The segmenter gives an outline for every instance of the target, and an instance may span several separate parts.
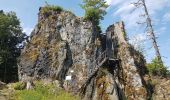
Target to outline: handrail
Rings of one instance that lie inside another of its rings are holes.
[[[84,82],[84,83],[81,88],[81,89],[84,88],[84,87],[88,82],[91,78],[99,69],[105,62],[108,58],[107,55],[107,48],[106,50],[102,52],[102,54],[98,56],[96,60],[93,61],[92,65],[93,67],[91,71],[93,71],[89,74],[91,75],[88,75],[88,76]]]
[[[91,70],[90,68],[91,73],[90,71],[90,75],[87,76],[89,77],[95,73],[95,71],[97,71],[99,67],[101,67],[106,60],[107,58],[107,48],[106,50],[101,53],[103,54],[100,54],[97,58],[97,59],[92,62],[92,66],[93,66]]]
[[[106,58],[107,52],[107,50],[106,50],[100,55],[99,56],[94,62],[93,60],[93,64],[96,64],[96,62],[102,60],[99,58]]]
[[[97,72],[102,65],[109,59],[108,54],[107,55],[108,50],[107,49],[101,53],[92,63],[92,67],[90,75],[88,75],[84,82],[79,90],[81,94],[82,93],[84,92],[86,87],[92,78]]]

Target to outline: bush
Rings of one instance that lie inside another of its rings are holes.
[[[79,97],[75,96],[74,96],[71,94],[63,90],[56,87],[52,84],[45,85],[40,82],[38,82],[34,84],[36,85],[35,86],[33,90],[24,90],[18,91],[13,95],[13,99],[16,100],[80,100]]]
[[[93,8],[89,8],[88,10],[87,8],[84,19],[87,20],[89,20],[95,22],[95,24],[97,24],[98,26],[100,17],[99,10]]]
[[[60,12],[63,11],[63,8],[59,6],[50,5],[46,5],[48,6],[43,7],[41,11],[41,13],[46,14],[50,13],[49,12],[49,11],[53,10],[51,11],[56,11]]]
[[[26,84],[22,82],[19,82],[15,83],[13,87],[14,87],[15,90],[21,90],[25,89],[26,85]]]
[[[163,76],[164,77],[169,75],[169,71],[168,71],[166,66],[165,66],[159,62],[158,58],[156,58],[152,60],[151,63],[147,64],[147,68],[150,75],[157,76]]]
[[[99,21],[102,20],[103,20],[104,16],[105,14],[106,16],[106,8],[109,6],[107,5],[105,0],[83,0],[83,4],[81,6],[83,10],[84,8],[85,12],[85,17],[83,17],[87,20],[89,20],[93,22],[94,24],[99,25]]]

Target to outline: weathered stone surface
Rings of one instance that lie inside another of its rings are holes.
[[[134,50],[132,46],[128,44],[128,43],[126,40],[126,35],[123,22],[118,22],[120,23],[115,24],[115,26],[110,27],[107,32],[112,31],[113,27],[115,31],[111,32],[113,36],[113,41],[117,40],[116,45],[118,45],[118,46],[115,51],[117,51],[118,52],[114,55],[121,60],[119,65],[121,73],[117,76],[123,81],[121,83],[119,79],[119,81],[122,86],[122,90],[124,90],[124,93],[126,97],[126,99],[131,100],[146,100],[147,98],[147,90],[145,87],[145,82],[143,79],[144,75],[145,63],[144,57],[138,52]]]
[[[170,84],[170,79],[168,78],[153,77],[152,78],[152,84],[155,86],[153,87],[154,91],[153,96],[153,100],[170,100],[170,86],[169,88]]]
[[[66,75],[68,75],[72,69],[75,72],[71,74],[76,76],[76,80],[78,84],[76,84],[80,87],[79,83],[81,84],[83,81],[86,76],[87,78],[87,71],[89,67],[93,67],[89,64],[91,64],[95,57],[95,52],[97,49],[95,46],[94,42],[93,33],[92,23],[88,21],[84,21],[83,18],[76,17],[75,15],[67,11],[58,12],[56,11],[48,11],[52,14],[47,16],[40,12],[39,15],[39,21],[35,28],[31,34],[30,42],[27,44],[22,52],[19,63],[19,72],[20,80],[25,80],[23,79],[22,79],[24,75],[34,77],[34,79],[41,78],[39,79],[47,78],[51,78],[55,80],[58,79],[56,80],[64,81]]]
[[[90,98],[93,100],[147,100],[150,95],[146,92],[148,92],[147,85],[144,80],[143,78],[146,72],[145,63],[144,57],[131,46],[127,41],[125,35],[125,31],[124,27],[123,22],[119,22],[114,25],[112,25],[107,29],[106,34],[107,38],[106,43],[107,43],[106,48],[110,49],[109,50],[108,54],[109,54],[110,61],[108,63],[110,64],[105,64],[104,63],[103,68],[108,71],[104,72],[102,68],[95,77],[91,80],[91,85],[90,82],[86,89],[85,96],[85,98]],[[119,61],[115,61],[111,60],[116,58]]]
[[[5,87],[6,84],[0,81],[0,90]]]
[[[91,70],[94,66],[93,62],[107,47],[109,50],[108,54],[111,59],[118,59],[115,61],[111,60],[107,60],[101,67],[97,73],[92,77],[82,93],[82,99],[87,100],[147,100],[147,90],[145,87],[145,81],[142,79],[145,74],[145,61],[142,55],[136,51],[129,45],[124,36],[125,32],[124,28],[123,23],[118,23],[109,27],[106,32],[107,35],[103,35],[98,33],[95,29],[93,24],[89,21],[84,21],[83,18],[76,17],[75,15],[67,11],[49,11],[48,15],[42,13],[40,8],[38,23],[35,28],[31,35],[30,41],[25,47],[22,52],[19,62],[19,72],[20,80],[25,81],[30,81],[33,79],[45,79],[58,80],[57,83],[60,86],[72,92],[77,93],[88,76]],[[66,76],[71,76],[72,80],[65,80]]]

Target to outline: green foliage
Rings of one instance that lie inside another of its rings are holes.
[[[103,16],[106,15],[106,11],[104,10],[109,6],[107,5],[105,0],[83,0],[83,5],[80,6],[85,10],[85,18],[84,16],[85,20],[89,20],[96,24],[97,25],[99,25],[100,20],[103,20]]]
[[[17,79],[17,57],[19,57],[21,48],[24,47],[20,44],[28,37],[22,32],[22,28],[20,26],[20,22],[15,13],[14,12],[4,13],[1,9],[0,14],[0,60],[0,80],[6,82],[13,81]]]
[[[42,8],[41,13],[45,14],[49,14],[49,11],[56,11],[60,12],[63,11],[63,8],[59,6],[51,5],[46,5],[46,6]]]
[[[19,82],[15,83],[13,87],[14,87],[15,90],[21,90],[25,89],[26,85],[26,84],[22,82]]]
[[[104,68],[106,67],[100,67],[102,68],[98,71],[97,76],[97,77],[101,78],[99,77],[106,76],[107,72],[108,74],[108,69]]]
[[[98,24],[99,24],[99,18],[100,20],[99,11],[96,9],[90,8],[86,10],[85,19],[88,20],[93,21]]]
[[[168,71],[166,66],[165,66],[161,63],[160,62],[158,59],[159,58],[156,58],[152,60],[151,63],[147,64],[147,68],[149,72],[150,75],[159,76],[163,76],[164,77],[168,75],[169,75],[169,71]]]
[[[124,38],[125,38],[126,41],[127,39],[127,35],[125,31],[122,32]]]
[[[16,100],[80,100],[79,97],[75,96],[74,96],[71,94],[67,92],[66,92],[63,90],[56,87],[52,84],[44,85],[40,82],[39,82],[35,84],[35,88],[32,90],[24,90],[18,91],[14,94],[13,99]]]
[[[2,57],[0,57],[0,65],[3,61],[2,60]]]

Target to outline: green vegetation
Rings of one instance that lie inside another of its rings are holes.
[[[92,21],[93,24],[97,26],[97,30],[100,32],[101,30],[100,25],[99,27],[100,21],[101,19],[102,21],[104,17],[102,16],[106,15],[106,8],[109,6],[107,5],[105,0],[83,0],[83,4],[80,6],[85,10],[85,14],[84,18],[85,20],[89,20]]]
[[[54,86],[56,85],[52,84],[49,84],[45,85],[41,83],[43,82],[36,82],[35,86],[33,90],[17,90],[15,94],[13,94],[12,99],[17,100],[80,100],[78,96],[75,96],[67,92],[62,89],[60,89]]]
[[[22,28],[20,26],[20,22],[15,13],[14,12],[4,13],[1,9],[0,14],[0,80],[7,83],[11,81],[13,81],[17,80],[18,76],[17,75],[17,57],[19,57],[20,56],[21,48],[23,48],[23,45],[20,44],[28,37],[22,32]]]
[[[51,11],[56,11],[60,12],[63,11],[63,8],[59,6],[51,5],[47,5],[41,9],[41,13],[44,14],[49,14],[49,11],[53,10]]]
[[[164,76],[162,77],[168,76],[170,72],[168,71],[166,66],[165,66],[161,63],[159,62],[158,58],[154,58],[151,62],[152,63],[147,64],[147,68],[149,72],[150,75],[157,76]]]
[[[0,57],[0,65],[2,62],[2,57]]]
[[[24,90],[26,86],[27,85],[23,82],[18,82],[12,85],[15,85],[13,86],[15,90]]]
[[[125,31],[122,32],[124,38],[125,38],[126,41],[127,39],[127,35]]]

